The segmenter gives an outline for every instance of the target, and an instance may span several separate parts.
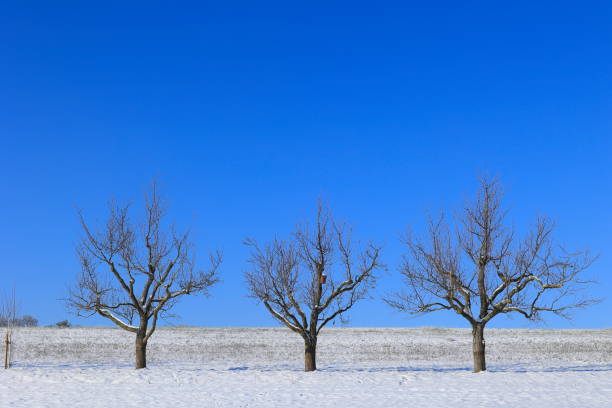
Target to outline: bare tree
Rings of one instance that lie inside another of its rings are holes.
[[[163,220],[166,214],[154,183],[146,201],[145,221],[138,228],[134,228],[128,216],[128,206],[121,206],[111,203],[109,217],[105,227],[95,233],[85,221],[84,216],[80,214],[83,236],[77,252],[82,270],[75,286],[70,289],[67,301],[69,308],[79,316],[98,314],[110,320],[121,328],[136,334],[136,369],[146,367],[146,345],[156,328],[158,319],[169,312],[181,296],[200,293],[208,296],[210,287],[217,282],[217,270],[222,258],[218,252],[210,256],[209,270],[204,271],[195,269],[193,249],[188,233],[178,234],[173,226],[165,227]]]
[[[364,298],[375,282],[375,272],[383,267],[380,262],[380,248],[370,244],[358,254],[353,254],[350,232],[345,226],[335,223],[325,208],[319,203],[316,222],[313,231],[306,227],[299,228],[288,240],[275,240],[263,247],[250,239],[245,242],[253,249],[250,261],[253,269],[245,275],[251,297],[259,299],[276,319],[303,338],[305,346],[305,371],[316,371],[316,351],[318,335],[325,325],[337,318],[342,319],[347,311],[358,301]]]
[[[30,315],[24,315],[19,319],[18,324],[21,327],[37,327],[38,325],[38,319]]]
[[[412,314],[419,314],[442,310],[451,310],[464,318],[472,325],[474,372],[486,370],[484,328],[493,318],[501,314],[518,314],[533,320],[541,318],[541,312],[550,312],[568,318],[569,310],[587,306],[596,300],[582,296],[581,291],[589,281],[582,279],[582,272],[590,266],[594,259],[587,251],[568,252],[552,243],[554,224],[546,218],[540,218],[522,240],[517,239],[514,232],[504,224],[506,213],[501,206],[502,196],[497,179],[481,179],[478,195],[474,202],[470,202],[457,217],[453,228],[445,221],[444,216],[429,222],[428,235],[426,242],[409,237],[405,241],[408,251],[400,270],[407,284],[407,292],[395,294],[385,300],[392,308]]]
[[[19,326],[19,320],[20,306],[17,300],[15,289],[13,289],[9,292],[4,294],[0,299],[0,327],[13,328]]]
[[[15,327],[17,326],[18,320],[19,307],[14,288],[11,293],[6,295],[0,303],[0,321],[5,328],[4,345],[4,368],[7,369],[10,367],[11,355],[11,346]]]

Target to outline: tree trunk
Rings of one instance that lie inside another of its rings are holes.
[[[4,346],[4,368],[7,369],[10,367],[10,335],[8,330],[7,330],[5,335]]]
[[[303,369],[307,372],[314,371],[316,370],[316,344],[314,345],[306,343],[305,346],[305,369]]]
[[[136,337],[135,364],[135,368],[138,369],[146,368],[146,349],[147,343],[144,339],[144,335],[138,333]]]
[[[484,325],[478,324],[473,326],[473,348],[474,370],[475,373],[486,370],[485,350],[484,329]]]

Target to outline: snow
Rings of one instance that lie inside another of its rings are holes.
[[[317,373],[303,373],[303,345],[299,336],[283,328],[232,328],[214,329],[194,328],[160,329],[153,335],[148,348],[149,369],[133,370],[133,334],[112,328],[84,328],[62,329],[18,329],[15,335],[14,368],[0,371],[0,407],[124,407],[135,406],[166,407],[269,407],[273,406],[364,407],[414,406],[423,408],[444,406],[461,407],[612,407],[612,330],[542,330],[490,329],[485,332],[489,372],[475,374],[471,372],[471,332],[463,329],[420,328],[416,329],[346,328],[323,330],[319,341]]]

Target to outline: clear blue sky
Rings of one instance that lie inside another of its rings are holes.
[[[222,282],[208,299],[196,298],[183,302],[178,309],[183,324],[218,326],[267,326],[276,324],[262,307],[244,296],[243,276],[249,251],[241,243],[247,235],[262,240],[287,234],[296,223],[312,217],[318,196],[328,201],[336,215],[354,224],[356,236],[382,243],[389,272],[381,278],[376,298],[353,309],[353,326],[466,326],[462,319],[444,313],[413,319],[389,310],[378,298],[399,284],[397,269],[402,251],[398,238],[407,226],[421,232],[426,212],[455,207],[476,188],[476,176],[483,171],[502,176],[512,220],[519,229],[541,212],[558,221],[557,238],[571,248],[588,248],[602,255],[590,271],[602,282],[593,292],[602,297],[612,292],[612,170],[612,4],[608,2],[521,1],[505,2],[307,2],[300,6],[265,2],[166,3],[150,2],[33,2],[7,1],[0,8],[0,188],[2,193],[0,248],[2,290],[14,286],[24,310],[48,324],[67,318],[78,324],[103,324],[103,319],[78,320],[68,314],[59,300],[78,271],[74,248],[79,236],[75,205],[93,218],[102,217],[110,196],[139,203],[152,177],[158,177],[171,206],[171,217],[184,226],[191,225],[201,259],[209,248],[223,248]],[[611,301],[576,314],[572,323],[550,317],[546,327],[612,327]],[[530,327],[518,317],[494,323],[499,327]]]

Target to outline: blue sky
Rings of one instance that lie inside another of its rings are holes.
[[[23,309],[48,324],[67,318],[78,324],[107,324],[103,319],[80,320],[68,315],[60,299],[79,269],[73,249],[79,235],[75,206],[94,219],[103,217],[106,203],[112,196],[139,204],[152,177],[158,178],[171,206],[170,217],[182,226],[191,226],[201,259],[209,248],[223,249],[222,281],[209,299],[193,298],[179,304],[180,324],[215,326],[267,326],[276,324],[262,307],[246,297],[243,280],[249,250],[241,244],[247,235],[263,241],[289,233],[297,223],[313,216],[317,198],[326,199],[336,216],[353,224],[356,236],[382,244],[389,271],[382,276],[375,298],[353,308],[352,326],[465,326],[464,320],[444,312],[413,319],[391,311],[378,299],[400,283],[397,271],[403,249],[398,239],[407,227],[421,232],[427,212],[456,208],[476,188],[476,177],[483,172],[501,175],[513,224],[521,229],[541,213],[558,221],[557,240],[571,248],[589,248],[601,256],[589,272],[601,282],[592,291],[603,298],[612,290],[611,261],[612,55],[612,5],[608,2],[380,2],[327,2],[290,5],[286,2],[145,3],[105,2],[100,4],[59,2],[4,2],[0,15],[0,189],[2,196],[0,247],[2,291],[15,287]],[[573,323],[550,317],[544,327],[611,327],[609,300],[577,314]],[[532,327],[518,317],[494,322],[497,327]]]

